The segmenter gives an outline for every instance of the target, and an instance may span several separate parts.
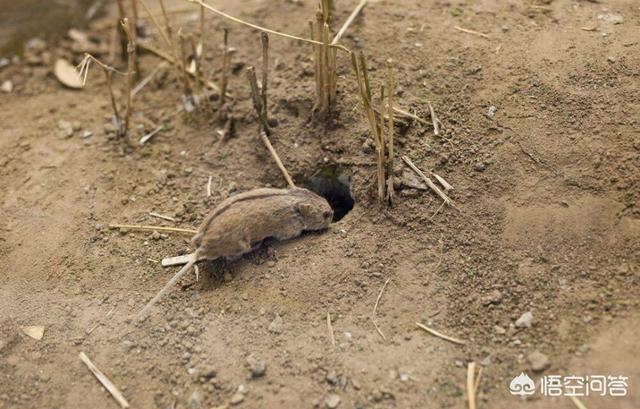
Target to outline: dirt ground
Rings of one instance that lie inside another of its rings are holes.
[[[398,105],[431,122],[427,102],[431,102],[441,123],[441,136],[435,137],[431,126],[408,120],[396,125],[396,152],[449,180],[457,209],[444,207],[432,192],[402,187],[393,206],[379,205],[375,191],[375,156],[367,124],[360,113],[349,58],[339,53],[338,106],[327,124],[310,119],[315,96],[311,47],[301,42],[272,36],[269,98],[273,143],[295,180],[302,185],[323,163],[339,164],[350,173],[355,208],[327,231],[286,242],[273,242],[233,263],[201,266],[199,282],[191,274],[137,326],[129,320],[176,272],[160,266],[161,258],[191,252],[189,235],[108,228],[110,222],[196,228],[215,204],[234,193],[268,185],[282,187],[286,184],[259,139],[245,72],[249,65],[261,66],[259,33],[211,14],[207,18],[205,51],[212,81],[220,81],[222,29],[228,27],[233,54],[229,110],[236,119],[234,136],[220,144],[214,114],[198,111],[173,117],[166,128],[143,146],[130,147],[113,136],[110,105],[102,74],[93,66],[85,90],[63,89],[51,72],[52,61],[61,56],[78,63],[82,56],[69,39],[55,40],[0,69],[0,82],[11,81],[14,90],[0,95],[0,408],[116,408],[117,404],[77,357],[82,351],[109,376],[134,408],[277,408],[467,408],[467,364],[474,360],[483,371],[478,390],[478,408],[574,408],[569,397],[524,399],[509,394],[509,381],[524,371],[536,381],[543,375],[627,375],[628,397],[584,397],[579,400],[589,409],[640,408],[640,361],[638,357],[640,268],[640,6],[634,0],[486,0],[474,2],[371,1],[342,38],[344,46],[366,52],[375,88],[386,78],[386,60],[392,60]],[[280,31],[306,37],[317,5],[314,1],[220,0],[214,5],[229,14]],[[164,69],[136,96],[132,134],[136,141],[180,105],[181,86],[173,70]],[[108,45],[114,17],[97,17],[88,30],[94,40]],[[173,27],[192,33],[197,27],[195,13],[171,13]],[[358,2],[336,1],[334,30],[341,26]],[[418,329],[416,321],[467,343],[455,345]],[[140,60],[141,77],[149,74],[162,60],[144,52]],[[19,327],[37,325],[45,327],[41,341],[27,337]],[[386,340],[377,333],[370,317],[380,291],[388,279],[377,310],[377,322]],[[521,328],[514,324],[526,311],[533,314],[532,326]],[[151,22],[145,23],[154,45],[163,45]],[[330,314],[336,345],[331,343],[326,314]],[[173,217],[175,222],[152,218],[150,211]],[[116,76],[119,102],[126,80]],[[185,8],[184,1],[167,2],[171,10]],[[487,34],[489,38],[459,31],[455,26]],[[267,372],[256,378],[251,374],[263,364]],[[212,176],[212,195],[207,197],[207,181]],[[409,169],[397,160],[398,175]],[[69,137],[63,120],[75,129]]]

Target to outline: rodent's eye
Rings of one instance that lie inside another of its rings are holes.
[[[331,218],[331,212],[329,211],[324,211],[323,214],[322,214],[325,219],[329,218],[330,216]]]

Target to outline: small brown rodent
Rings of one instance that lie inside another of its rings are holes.
[[[139,318],[143,318],[147,311],[197,262],[203,260],[213,260],[223,257],[237,257],[250,251],[263,240],[269,238],[284,240],[299,236],[302,232],[326,229],[332,221],[333,211],[325,199],[306,189],[294,187],[287,189],[261,188],[242,193],[229,198],[220,203],[202,223],[192,241],[196,249],[189,261],[140,312]]]

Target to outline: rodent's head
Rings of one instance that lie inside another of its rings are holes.
[[[297,203],[297,209],[300,214],[301,215],[305,230],[322,230],[328,228],[333,219],[333,211],[328,202],[323,198],[310,191],[306,191],[303,199]]]

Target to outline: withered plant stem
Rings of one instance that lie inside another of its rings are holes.
[[[135,27],[132,21],[126,18],[121,22],[124,31],[127,37],[128,71],[127,74],[127,88],[126,92],[127,98],[124,122],[124,131],[125,135],[128,133],[130,118],[133,107],[132,97],[133,97],[134,78],[136,71],[135,67],[136,47],[134,38],[135,34]]]
[[[226,27],[224,30],[223,45],[223,54],[221,80],[220,95],[220,105],[221,107],[225,104],[226,98],[227,81],[228,81],[227,77],[230,64],[230,56],[228,44],[228,37],[229,31]]]
[[[269,38],[267,33],[261,32],[262,54],[262,79],[261,88],[262,108],[265,121],[268,121],[267,89],[268,79],[268,60]]]
[[[133,24],[137,31],[137,29],[139,21],[139,17],[137,0],[131,0],[132,13],[133,17]]]
[[[386,167],[387,173],[386,192],[389,203],[393,202],[395,194],[394,189],[394,162],[395,158],[394,153],[394,132],[393,99],[394,87],[395,87],[392,68],[391,64],[388,65],[388,82],[387,86],[388,92],[388,125],[386,141],[387,143],[387,153],[388,151]],[[384,129],[384,117],[382,114],[380,120]]]
[[[288,185],[291,187],[295,187],[294,183],[276,151],[273,147],[266,133],[267,124],[261,120],[259,128],[259,135],[263,143],[270,153],[276,163]],[[254,107],[260,119],[263,108],[259,90],[258,88],[257,79],[254,67],[250,66],[247,70],[247,77],[249,81],[251,89],[251,95]]]
[[[138,46],[152,53],[170,63],[179,70],[180,68],[176,59],[164,51],[147,44],[142,43]],[[202,78],[208,88],[210,88],[217,92],[220,92],[220,87],[216,84],[206,78]],[[191,73],[187,71],[188,74],[194,77],[197,75],[195,73]],[[229,94],[227,91],[227,97]]]
[[[264,131],[268,136],[269,130],[268,126],[264,112],[264,107],[262,103],[261,93],[258,84],[254,66],[250,66],[247,70],[247,77],[249,81],[251,89],[251,95],[253,103],[254,108],[257,114],[260,125],[259,127],[260,131]]]
[[[121,24],[118,24],[117,33],[118,31],[118,37],[120,45],[120,55],[123,60],[127,60],[127,38],[125,33]],[[117,0],[118,11],[119,15],[119,23],[127,17],[123,0]]]
[[[278,36],[301,41],[308,43],[322,45],[321,42],[300,37],[284,33],[269,29],[253,24],[232,16],[221,11],[205,3],[201,0],[184,0],[191,3],[192,3],[201,5],[213,13],[230,20],[235,22],[257,30]],[[329,46],[342,50],[350,54],[351,52],[348,48],[338,44],[334,45]]]
[[[179,64],[181,67],[183,83],[183,96],[189,96],[193,94],[190,83],[189,76],[187,68],[186,44],[187,38],[179,31],[178,35],[180,43],[180,60]]]
[[[172,43],[168,36],[166,32],[160,25],[154,14],[153,15],[147,4],[145,0],[140,0],[141,3],[145,11],[152,21],[154,25],[159,32],[168,47],[172,48]]]
[[[367,4],[368,0],[361,0],[359,4],[356,7],[333,39],[330,45],[336,45],[347,30],[348,28],[355,19],[360,12],[364,7]]]
[[[165,25],[166,32],[168,37],[171,42],[172,43],[173,43],[172,38],[173,40],[173,29],[172,29],[164,3],[164,0],[158,0],[158,1],[160,5]]]

